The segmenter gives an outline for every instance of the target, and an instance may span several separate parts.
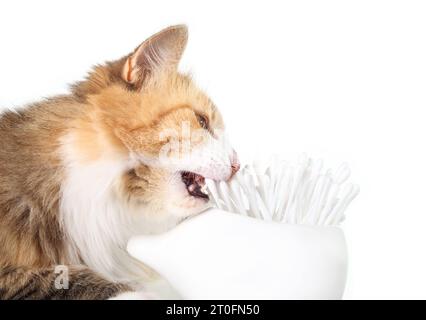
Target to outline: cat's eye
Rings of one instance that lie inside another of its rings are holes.
[[[200,125],[203,129],[209,130],[209,125],[208,120],[205,116],[200,114],[196,114],[197,119]]]

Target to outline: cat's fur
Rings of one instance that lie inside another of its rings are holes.
[[[190,195],[181,178],[181,171],[190,171],[211,179],[228,179],[238,168],[238,163],[222,132],[223,124],[221,116],[209,98],[195,86],[190,77],[177,71],[177,66],[186,44],[187,30],[185,26],[174,26],[161,31],[144,42],[132,53],[118,60],[94,67],[87,79],[72,86],[72,94],[52,98],[26,107],[16,112],[10,111],[1,114],[0,123],[0,298],[101,299],[113,297],[130,290],[142,290],[144,280],[150,277],[152,271],[129,257],[125,250],[127,240],[134,234],[160,232],[173,226],[181,220],[203,210],[207,204],[206,199]],[[69,289],[56,289],[54,268],[58,265],[71,266],[69,272]],[[172,142],[184,144],[186,138],[182,132],[183,125],[192,130],[202,132],[191,137],[189,148],[183,149],[164,148]],[[164,132],[176,132],[173,142]]]

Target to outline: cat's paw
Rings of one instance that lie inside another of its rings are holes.
[[[108,300],[155,300],[159,298],[154,294],[150,292],[140,291],[127,291],[119,294],[114,297],[109,298]]]

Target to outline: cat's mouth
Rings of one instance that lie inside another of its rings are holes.
[[[185,185],[188,192],[191,196],[208,200],[210,198],[209,197],[206,190],[205,178],[202,176],[193,172],[183,171],[182,173],[181,171],[181,176],[182,180]]]

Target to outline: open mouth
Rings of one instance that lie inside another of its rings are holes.
[[[198,174],[191,172],[185,171],[181,173],[182,180],[185,185],[187,190],[190,195],[197,198],[208,199],[209,199],[209,197],[205,189],[205,178],[202,176]]]

